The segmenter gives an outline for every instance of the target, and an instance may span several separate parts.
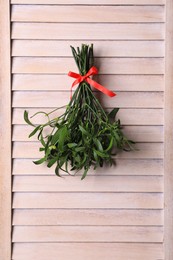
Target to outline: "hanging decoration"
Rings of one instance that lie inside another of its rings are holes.
[[[34,130],[30,133],[29,138],[36,134],[37,134],[41,145],[40,152],[44,153],[44,156],[33,163],[40,164],[46,162],[49,168],[56,164],[55,171],[56,175],[60,176],[60,170],[71,174],[81,170],[83,171],[81,180],[85,178],[91,166],[95,169],[104,165],[110,165],[115,164],[114,157],[120,150],[129,151],[133,150],[133,141],[128,139],[123,133],[120,121],[115,119],[117,113],[119,109],[115,108],[109,113],[105,111],[91,89],[98,90],[111,98],[117,95],[92,79],[91,76],[98,74],[98,71],[94,64],[93,45],[90,46],[82,44],[81,48],[77,47],[78,48],[71,47],[73,56],[79,71],[79,74],[71,71],[67,75],[75,79],[71,87],[71,97],[69,103],[65,108],[65,112],[60,116],[50,120],[50,114],[57,111],[59,108],[56,109],[48,113],[40,111],[33,115],[32,117],[42,113],[47,117],[47,122],[43,124],[33,124],[30,119],[27,111],[24,112],[24,119],[27,124],[33,126]],[[49,134],[45,134],[45,129],[49,128]],[[72,88],[76,87],[76,88],[72,96]]]

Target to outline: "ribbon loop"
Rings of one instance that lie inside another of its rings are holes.
[[[90,78],[90,76],[98,74],[98,72],[97,68],[93,66],[94,67],[91,67],[89,71],[84,75],[77,74],[77,73],[69,71],[68,76],[72,77],[76,79],[73,83],[71,87],[71,92],[72,92],[72,88],[77,84],[81,83],[81,82],[85,81],[95,88],[97,89],[106,95],[110,97],[112,97],[116,96],[116,94],[106,88]],[[71,95],[72,98],[72,93]]]

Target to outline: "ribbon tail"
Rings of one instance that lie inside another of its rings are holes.
[[[95,88],[97,89],[106,95],[110,97],[113,97],[117,95],[113,92],[109,90],[103,86],[99,84],[93,80],[89,78],[87,78],[86,81]]]

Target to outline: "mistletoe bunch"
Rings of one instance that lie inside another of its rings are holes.
[[[30,120],[27,111],[24,112],[24,118],[26,123],[34,127],[34,129],[29,136],[30,138],[37,133],[41,146],[40,151],[44,152],[44,156],[39,160],[34,162],[37,165],[47,161],[47,167],[52,167],[55,163],[55,173],[60,177],[60,170],[64,171],[70,174],[69,169],[76,172],[80,170],[83,170],[82,180],[86,177],[87,173],[92,165],[95,169],[106,164],[112,165],[114,161],[112,156],[119,150],[129,151],[133,149],[133,141],[127,139],[122,132],[120,120],[115,120],[115,117],[118,111],[118,108],[114,108],[110,113],[106,113],[92,91],[90,84],[86,80],[80,82],[73,95],[65,111],[62,115],[51,120],[49,119],[49,115],[57,110],[57,108],[49,113],[41,112],[36,113],[34,116],[40,113],[44,113],[48,119],[47,123],[38,125],[33,124]],[[81,49],[79,47],[76,49],[71,47],[73,56],[79,70],[80,75],[85,76],[94,64],[93,45],[90,46],[82,44]],[[48,135],[44,135],[44,129],[49,127],[50,131]]]

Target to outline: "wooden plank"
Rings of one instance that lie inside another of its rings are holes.
[[[71,242],[69,241],[78,242],[163,242],[163,228],[159,227],[127,226],[66,226],[13,226],[13,232],[12,241],[15,242]]]
[[[93,79],[106,87],[111,90],[122,91],[164,91],[164,76],[162,75],[96,75]],[[12,86],[13,90],[46,90],[44,91],[50,90],[59,91],[70,90],[71,85],[72,83],[72,79],[66,75],[62,75],[42,74],[43,75],[35,74],[14,74],[13,79]]]
[[[161,143],[137,143],[135,146],[136,150],[137,148],[139,150],[128,152],[119,152],[115,158],[142,159],[162,159],[163,157],[163,144]],[[43,156],[43,152],[39,152],[39,147],[42,145],[38,142],[14,142],[13,147],[13,158],[29,158],[33,159],[42,157]]]
[[[57,178],[57,176],[13,176],[13,192],[163,192],[163,176],[87,176],[86,180],[81,182],[81,176],[75,176],[75,178],[71,177],[72,176],[67,176],[63,178]]]
[[[144,109],[137,109],[129,108],[127,109],[121,108],[117,114],[117,118],[120,118],[123,125],[163,125],[163,109],[148,109],[150,108]],[[13,111],[13,119],[12,123],[15,124],[25,124],[25,122],[23,118],[24,110],[23,108],[14,108]],[[27,108],[27,112],[28,111],[30,116],[34,115],[36,112],[41,111],[49,112],[53,109],[51,108]],[[33,123],[42,124],[45,122],[45,116],[41,115],[36,116],[38,117],[32,118]],[[51,118],[61,115],[64,111],[63,109],[60,109],[53,114]]]
[[[95,24],[89,25],[84,23],[80,24],[73,23],[24,23],[20,22],[20,23],[13,22],[12,27],[12,39],[44,39],[75,40],[113,40],[117,39],[126,40],[164,40],[164,24],[125,24],[110,24],[112,23],[104,24]]]
[[[13,208],[16,209],[43,209],[43,208],[47,209],[56,208],[63,209],[67,208],[74,209],[78,208],[85,209],[89,208],[109,209],[118,209],[116,208],[123,209],[163,209],[163,194],[161,193],[102,193],[47,193],[13,193]]]
[[[125,126],[123,130],[124,134],[130,139],[134,139],[137,142],[163,142],[163,127],[161,126]],[[33,136],[33,138],[28,138],[29,134],[33,131],[33,127],[26,125],[14,125],[13,130],[12,140],[15,141],[37,141],[37,135]],[[47,132],[48,131],[45,131],[45,136]]]
[[[92,41],[94,48],[94,56],[97,57],[156,57],[164,57],[164,41],[108,41]],[[66,57],[67,56],[71,56],[71,52],[70,45],[76,47],[81,45],[84,41],[68,41],[46,40],[13,40],[12,45],[12,56],[42,56],[62,56]],[[85,44],[91,45],[91,41],[85,41]]]
[[[99,73],[102,74],[144,74],[142,75],[149,74],[164,74],[164,58],[95,58],[95,66],[99,69]],[[63,57],[65,58],[51,57],[52,58],[45,57],[39,58],[41,57],[14,57],[13,60],[12,73],[24,73],[29,74],[33,73],[33,74],[37,73],[42,74],[67,74],[69,70],[77,71],[75,62],[73,58],[69,58]]]
[[[135,4],[140,5],[157,5],[165,4],[165,0],[141,0],[140,2],[137,0],[123,0],[123,3],[122,0],[89,0],[80,2],[82,1],[80,0],[11,0],[11,3],[14,4],[52,4],[67,5],[71,4],[73,5],[77,4],[84,5],[114,5],[118,4],[125,5]]]
[[[12,5],[11,21],[16,22],[73,22],[77,22],[81,23],[83,22],[87,23],[96,22],[129,22],[164,22],[164,6],[96,6],[59,6],[53,5],[55,6],[47,5]],[[104,21],[103,18],[103,12],[104,14]]]
[[[150,160],[143,160],[137,159],[139,160],[123,159],[116,159],[116,169],[113,168],[115,167],[104,167],[100,169],[99,168],[99,173],[93,170],[88,171],[88,175],[103,175],[101,176],[108,175],[113,175],[111,176],[118,175],[141,175],[145,176],[146,175],[163,175],[163,160],[156,160],[158,159]],[[15,175],[38,175],[36,176],[43,175],[47,175],[51,176],[54,175],[54,171],[51,170],[43,165],[44,164],[38,166],[33,163],[33,160],[29,159],[14,159],[13,162],[13,170],[12,174]],[[66,175],[66,173],[63,174]]]
[[[107,260],[107,259],[112,260],[144,260],[163,259],[163,247],[162,243],[104,243],[45,243],[14,243],[13,249],[13,253],[12,260],[29,260],[34,259],[41,260],[45,260],[49,259],[50,260],[61,259],[65,260],[72,259],[79,260],[83,259],[88,260],[94,259]]]
[[[9,1],[2,0],[0,3],[0,66],[0,93],[1,97],[0,104],[0,114],[1,118],[0,129],[0,134],[1,140],[0,147],[1,151],[0,162],[0,209],[1,207],[0,214],[0,258],[4,260],[11,260],[11,80],[10,69],[11,65],[10,56],[10,48],[11,50],[10,41],[10,6]]]
[[[163,92],[119,92],[121,93],[116,92],[117,94],[116,98],[111,98],[101,93],[97,92],[96,95],[101,100],[102,104],[106,107],[132,108],[163,108]],[[70,92],[44,92],[36,91],[38,92],[26,91],[17,91],[13,93],[13,99],[12,106],[13,108],[17,107],[19,108],[38,107],[42,108],[43,107],[49,107],[64,106],[68,104],[70,100]]]
[[[173,120],[172,116],[173,110],[173,91],[172,87],[173,81],[173,72],[172,74],[173,66],[173,17],[173,5],[172,1],[168,0],[166,8],[166,51],[165,56],[166,60],[165,69],[165,112],[164,116],[165,122],[165,142],[164,159],[164,163],[165,169],[164,167],[165,177],[164,181],[165,189],[165,219],[164,223],[165,227],[164,237],[164,241],[165,259],[169,260],[173,259],[173,252],[172,248],[173,238],[173,203],[172,205],[173,198],[173,189],[172,191],[173,180],[172,170],[173,164],[173,134],[171,128],[172,128]]]
[[[95,209],[45,209],[40,210],[36,209],[24,209],[20,210],[17,209],[13,211],[13,226],[24,225],[30,226],[31,225],[37,226],[41,225],[136,225],[134,226],[141,225],[152,225],[154,226],[163,225],[163,210],[126,210],[122,209],[118,210],[110,209],[109,210]]]

